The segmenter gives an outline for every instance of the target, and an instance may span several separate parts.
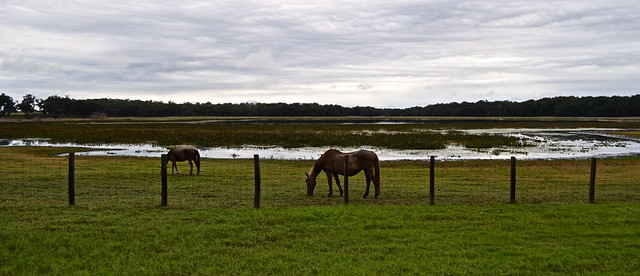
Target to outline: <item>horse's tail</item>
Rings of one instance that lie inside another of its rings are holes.
[[[381,187],[380,181],[381,177],[380,176],[380,163],[378,158],[377,155],[376,156],[374,152],[373,160],[374,162],[374,179],[373,179],[375,191],[375,197],[377,198],[380,194],[380,185]]]
[[[194,161],[196,165],[197,169],[197,172],[199,175],[200,171],[200,155],[198,150],[194,150],[195,152],[195,156]]]
[[[378,185],[378,189],[379,189],[380,183],[380,164],[378,158],[376,157],[374,168],[375,176],[374,175],[376,182],[377,183],[373,183]]]

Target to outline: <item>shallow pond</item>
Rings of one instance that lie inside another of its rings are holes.
[[[513,156],[519,159],[581,159],[595,157],[610,157],[636,155],[640,155],[640,139],[626,136],[608,134],[619,129],[588,128],[590,129],[475,129],[462,131],[474,134],[491,133],[518,137],[530,147],[504,148],[472,149],[454,145],[450,145],[446,149],[434,150],[400,150],[370,147],[348,148],[338,148],[342,151],[353,151],[361,148],[373,150],[377,153],[381,160],[427,160],[431,156],[435,156],[439,160],[498,159],[508,159]],[[200,148],[202,158],[214,158],[218,159],[253,158],[254,154],[258,154],[264,159],[297,160],[315,160],[329,147],[284,148],[276,146],[269,147],[259,146],[246,146],[237,148],[218,147],[210,148]],[[52,143],[46,139],[19,139],[8,141],[8,146],[38,146],[81,147],[90,148],[95,150],[75,154],[86,156],[127,156],[158,157],[163,153],[168,152],[166,148],[150,144],[116,144],[90,145],[68,143],[58,144]]]

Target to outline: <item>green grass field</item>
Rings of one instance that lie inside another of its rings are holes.
[[[3,175],[0,179],[0,274],[9,275],[181,274],[246,275],[426,274],[449,275],[472,274],[503,274],[547,275],[558,274],[629,275],[640,271],[640,157],[599,160],[596,190],[596,204],[588,204],[589,160],[518,161],[518,204],[509,204],[509,161],[436,162],[436,206],[428,205],[429,162],[407,161],[382,163],[382,196],[377,199],[359,197],[364,191],[364,176],[358,175],[350,179],[351,201],[347,207],[340,196],[327,197],[326,177],[320,176],[314,197],[305,195],[304,176],[313,162],[262,160],[262,208],[253,210],[253,160],[202,160],[202,175],[169,175],[168,207],[160,207],[160,158],[76,157],[76,205],[69,206],[67,200],[67,158],[54,156],[69,150],[57,148],[0,147]],[[187,172],[187,163],[179,163],[182,172]]]
[[[373,205],[329,207],[278,207],[256,210],[248,208],[227,209],[187,207],[120,207],[59,206],[20,208],[3,207],[1,221],[0,273],[7,275],[41,274],[136,274],[278,275],[320,274],[324,275],[417,274],[459,275],[464,274],[498,275],[503,274],[548,275],[557,274],[632,275],[639,270],[640,238],[637,204],[534,204],[476,206],[454,205],[426,206],[381,206]]]

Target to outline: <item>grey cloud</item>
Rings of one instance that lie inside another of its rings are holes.
[[[346,105],[407,106],[455,101],[527,99],[542,96],[603,93],[634,94],[640,69],[640,54],[636,51],[640,46],[640,7],[632,1],[320,1],[305,3],[294,1],[242,1],[221,2],[115,1],[60,1],[53,3],[34,1],[6,1],[0,4],[0,30],[3,34],[3,42],[0,46],[0,89],[17,97],[30,90],[60,92],[83,98],[109,93],[131,98],[182,101],[272,101],[334,103]],[[341,97],[314,97],[330,93]],[[372,100],[370,93],[378,93]]]

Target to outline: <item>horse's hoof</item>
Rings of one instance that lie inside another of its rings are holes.
[[[368,198],[368,195],[363,195],[363,198]]]
[[[333,195],[332,194],[328,194],[327,197],[333,197]]]

